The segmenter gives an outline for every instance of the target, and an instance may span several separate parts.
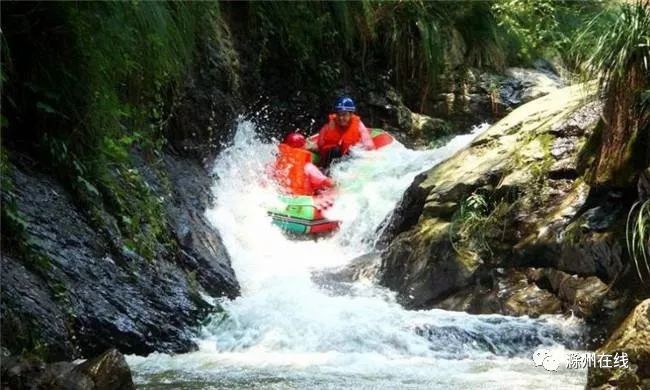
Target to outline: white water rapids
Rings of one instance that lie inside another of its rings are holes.
[[[371,277],[334,288],[313,277],[323,270],[343,266],[358,256],[371,252],[378,226],[393,209],[415,176],[466,146],[484,127],[475,129],[472,134],[458,136],[442,148],[424,151],[410,150],[397,143],[374,152],[355,152],[353,158],[334,167],[332,175],[339,184],[340,196],[329,216],[342,221],[341,229],[332,236],[315,241],[289,239],[272,223],[265,210],[276,198],[273,187],[256,179],[272,159],[275,145],[259,141],[253,123],[241,120],[233,144],[221,154],[215,164],[214,205],[206,215],[220,232],[241,286],[241,297],[220,303],[225,312],[213,316],[200,332],[198,351],[174,356],[156,353],[146,357],[128,356],[138,388],[152,389],[311,388],[407,388],[411,389],[452,388],[529,388],[575,389],[584,387],[587,371],[562,368],[555,373],[533,365],[532,353],[540,346],[562,350],[583,332],[578,321],[549,316],[536,319],[486,315],[479,316],[439,310],[407,311],[397,304],[392,293],[377,285]]]

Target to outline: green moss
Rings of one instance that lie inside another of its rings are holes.
[[[109,211],[116,216],[119,229],[124,237],[125,244],[129,249],[152,261],[158,254],[158,247],[160,243],[167,244],[171,242],[170,234],[166,228],[166,216],[161,199],[156,195],[137,169],[120,167],[111,172],[105,172],[100,181],[100,191]]]
[[[39,252],[32,237],[29,234],[27,230],[27,222],[22,214],[17,208],[14,191],[15,189],[11,174],[11,166],[9,162],[9,157],[5,148],[0,148],[0,171],[2,186],[2,205],[1,209],[2,243],[3,252],[12,254],[22,261],[28,268],[37,273],[42,275],[46,275],[51,266],[50,260],[46,255]]]
[[[200,294],[200,286],[196,278],[196,270],[194,270],[186,273],[186,278],[188,285],[189,289],[188,289],[191,299],[196,302],[204,302]]]
[[[585,176],[590,182],[589,178],[594,174],[594,162],[595,162],[602,143],[602,134],[606,124],[601,120],[600,120],[589,137],[583,145],[578,153],[577,160],[577,172]]]
[[[4,316],[2,320],[3,334],[12,335],[11,337],[3,337],[3,346],[8,348],[14,355],[22,355],[29,359],[35,359],[43,361],[51,361],[54,359],[60,359],[61,357],[56,355],[52,348],[43,338],[41,334],[42,330],[36,327],[35,322],[32,318],[20,314],[9,308],[2,312]]]

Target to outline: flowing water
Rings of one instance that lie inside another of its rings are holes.
[[[214,168],[216,202],[206,215],[221,234],[241,286],[241,296],[235,300],[219,302],[225,311],[214,315],[201,331],[196,352],[178,355],[154,354],[147,357],[128,356],[138,387],[146,389],[317,388],[418,388],[483,388],[539,388],[572,389],[585,387],[586,371],[560,368],[557,372],[534,366],[532,354],[540,346],[560,351],[572,346],[583,331],[579,321],[551,316],[534,319],[489,315],[475,315],[439,310],[407,311],[397,304],[392,293],[376,285],[371,271],[360,280],[348,283],[328,281],[327,271],[345,265],[359,256],[371,252],[381,222],[393,209],[415,176],[468,144],[485,126],[476,128],[472,133],[456,137],[442,148],[424,151],[410,150],[397,143],[373,152],[353,151],[354,157],[334,167],[331,174],[339,184],[340,197],[328,216],[342,221],[341,229],[331,236],[315,240],[292,240],[271,224],[265,210],[277,200],[273,185],[260,177],[273,157],[275,146],[258,139],[254,123],[241,120],[232,146],[220,154]]]

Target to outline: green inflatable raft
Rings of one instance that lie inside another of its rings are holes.
[[[279,198],[281,205],[268,210],[268,215],[272,217],[273,223],[286,231],[299,234],[317,234],[330,232],[338,228],[340,222],[327,219],[323,216],[323,212],[333,205],[336,194],[332,190],[324,193],[313,196],[280,195]],[[371,129],[371,135],[376,148],[379,149],[393,142],[394,138],[388,133],[381,129]],[[312,152],[312,162],[317,164],[319,156],[316,150],[316,142],[318,135],[316,134],[308,137],[306,148]]]

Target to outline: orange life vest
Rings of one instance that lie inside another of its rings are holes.
[[[347,129],[341,129],[338,123],[336,114],[329,114],[329,121],[326,125],[325,131],[320,135],[321,139],[319,141],[321,152],[325,152],[340,145],[342,154],[346,154],[352,146],[359,142],[361,138],[361,135],[359,130],[360,118],[359,116],[352,114]]]
[[[276,179],[282,188],[294,195],[313,195],[314,191],[308,178],[305,172],[305,165],[311,161],[312,155],[309,151],[303,149],[290,147],[289,145],[282,143],[279,146],[279,154],[275,166],[275,175]]]

